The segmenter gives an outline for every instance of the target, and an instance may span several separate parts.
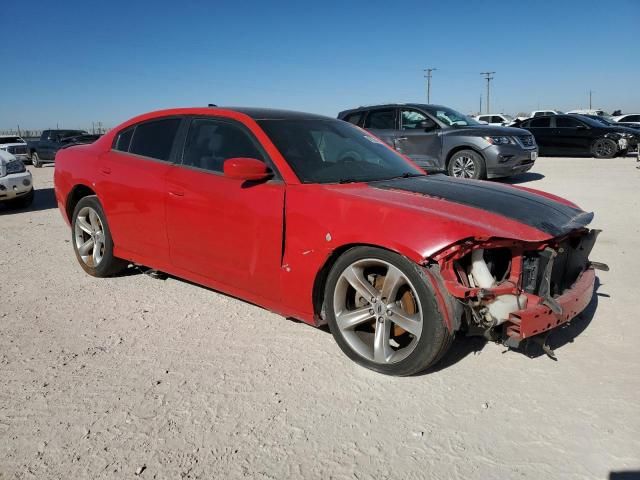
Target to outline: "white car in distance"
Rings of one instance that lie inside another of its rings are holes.
[[[509,115],[500,113],[498,114],[484,114],[478,115],[474,118],[479,122],[494,126],[509,126],[516,120]]]
[[[34,192],[32,177],[31,173],[26,168],[24,162],[5,150],[0,149],[0,204],[4,204],[9,207],[20,208],[24,208],[28,206],[33,202]]]
[[[612,120],[619,123],[623,124],[640,125],[640,114],[636,113],[634,114],[625,114],[614,117],[613,118]]]

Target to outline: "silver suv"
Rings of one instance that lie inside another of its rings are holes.
[[[452,109],[443,106],[411,103],[412,104],[392,104],[362,107],[340,112],[338,118],[352,123],[370,131],[398,151],[410,158],[424,170],[446,172],[451,176],[477,179],[503,177],[525,172],[531,169],[538,155],[538,150],[534,137],[526,130],[515,128],[484,125]]]

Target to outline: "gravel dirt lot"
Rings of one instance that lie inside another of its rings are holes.
[[[327,331],[291,321],[255,306],[178,279],[158,280],[137,272],[106,280],[87,276],[76,262],[70,242],[71,234],[54,203],[52,166],[32,170],[37,191],[35,204],[27,211],[0,211],[0,479],[198,478],[467,479],[519,478],[608,479],[612,472],[640,472],[640,339],[638,295],[640,264],[640,174],[632,157],[612,160],[541,158],[531,172],[510,181],[568,197],[597,215],[592,226],[603,229],[591,259],[608,263],[612,271],[599,273],[599,284],[590,306],[576,321],[550,338],[560,361],[555,362],[543,355],[532,358],[477,339],[460,339],[434,372],[410,378],[391,378],[365,370],[345,358]]]

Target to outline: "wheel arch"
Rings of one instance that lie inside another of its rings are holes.
[[[450,161],[455,154],[463,150],[471,150],[478,154],[486,164],[486,159],[481,151],[477,148],[471,145],[459,145],[452,148],[447,154],[445,164],[445,168],[448,169]]]
[[[90,187],[84,184],[76,184],[70,191],[67,197],[65,207],[65,213],[69,222],[73,221],[72,220],[72,216],[76,206],[81,199],[87,196],[96,195],[95,191]]]
[[[381,245],[361,242],[351,243],[342,245],[332,251],[316,274],[313,285],[312,293],[312,297],[314,316],[317,321],[317,325],[324,325],[326,322],[322,315],[326,282],[330,271],[337,260],[347,251],[359,247],[370,247],[388,251],[408,258],[411,261],[416,261],[418,254],[408,256],[407,252],[403,252],[396,249]]]

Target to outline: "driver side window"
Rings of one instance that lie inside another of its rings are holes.
[[[413,130],[422,128],[421,123],[424,122],[430,122],[430,119],[425,115],[421,113],[414,110],[401,110],[402,130]]]
[[[230,158],[245,157],[265,161],[264,157],[250,136],[238,126],[226,121],[210,119],[193,119],[188,132],[183,154],[182,164],[188,166],[216,172],[222,172],[224,161]]]

